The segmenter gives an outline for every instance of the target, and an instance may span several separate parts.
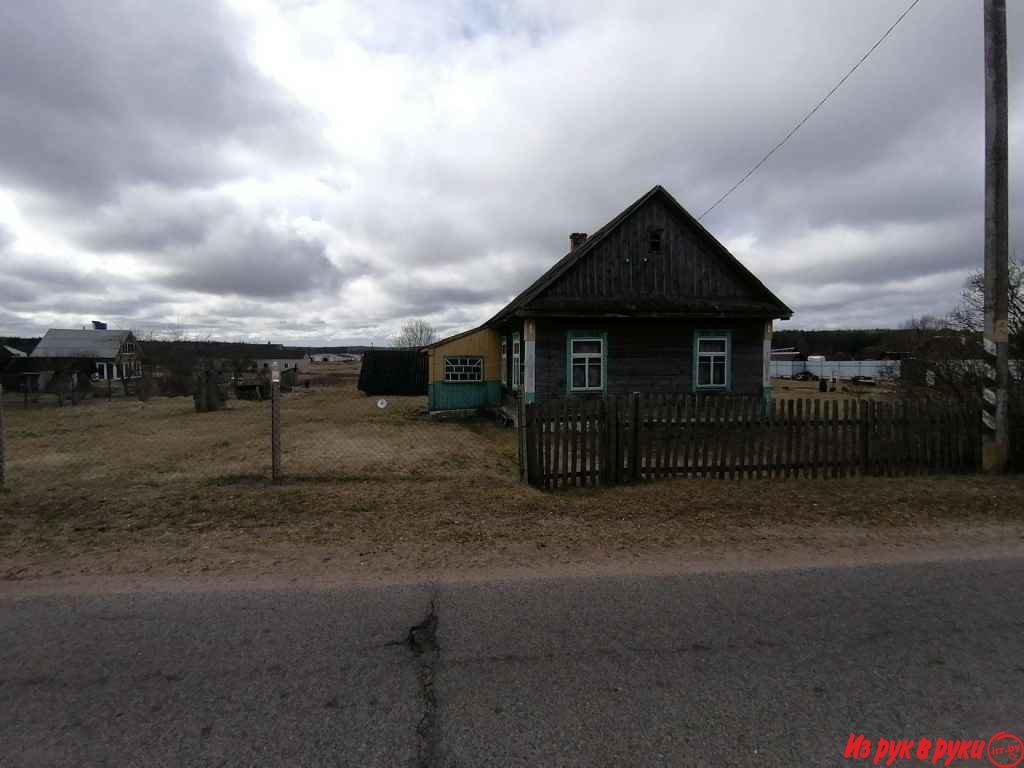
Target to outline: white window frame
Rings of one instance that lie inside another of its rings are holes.
[[[501,381],[504,386],[508,387],[509,383],[508,358],[508,342],[507,337],[503,336],[501,340]]]
[[[568,372],[570,391],[575,392],[597,392],[604,391],[606,378],[606,348],[605,339],[600,336],[574,336],[569,338],[570,351],[569,358],[570,367]],[[586,385],[582,387],[575,386],[573,372],[577,360],[583,360]],[[590,364],[596,358],[600,364],[601,376],[601,384],[597,386],[590,385]],[[575,348],[576,342],[597,342],[600,346],[600,352],[596,354],[591,352],[576,353]]]
[[[512,335],[512,389],[518,391],[521,387],[521,374],[522,344],[519,332]]]
[[[694,379],[696,390],[728,390],[731,384],[731,339],[728,334],[716,333],[701,333],[696,336],[696,343]],[[723,342],[725,352],[701,352],[701,343],[706,341]],[[709,362],[709,371],[712,382],[701,384],[700,379],[701,360],[706,358]],[[723,383],[714,383],[715,362],[720,362],[723,369]]]
[[[484,357],[479,355],[454,355],[444,357],[444,382],[453,384],[480,383],[484,382]],[[466,369],[475,369],[478,378],[449,378],[455,375],[464,376],[474,371]]]

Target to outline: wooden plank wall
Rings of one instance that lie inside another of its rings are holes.
[[[653,198],[632,214],[561,278],[543,293],[538,306],[558,305],[568,299],[613,299],[655,297],[690,299],[698,298],[763,300],[764,296],[727,261],[710,246],[706,235],[687,223],[660,198]],[[662,251],[655,253],[649,250],[649,234],[652,229],[662,230]]]
[[[980,419],[976,408],[927,401],[777,400],[766,407],[758,398],[718,397],[702,399],[691,396],[634,396],[585,401],[566,398],[526,407],[524,448],[527,479],[531,484],[547,489],[601,485],[674,477],[734,479],[769,478],[839,478],[851,476],[888,476],[975,472],[980,465]]]

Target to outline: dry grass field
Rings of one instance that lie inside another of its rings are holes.
[[[355,573],[428,573],[501,566],[539,568],[550,564],[645,557],[657,553],[736,557],[795,547],[816,550],[850,547],[866,553],[918,541],[1020,541],[1024,534],[1024,481],[1016,478],[944,477],[802,481],[662,481],[641,486],[545,493],[518,482],[515,433],[487,421],[435,421],[426,415],[424,398],[389,398],[385,409],[355,390],[352,377],[341,377],[338,386],[301,388],[282,398],[284,483],[270,484],[270,404],[231,400],[228,410],[198,415],[187,398],[93,401],[73,408],[7,409],[8,488],[0,493],[0,574],[10,579],[73,574],[140,573],[162,574],[286,572],[333,567]]]

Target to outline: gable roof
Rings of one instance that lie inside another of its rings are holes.
[[[111,359],[116,358],[123,343],[132,334],[128,330],[93,330],[49,329],[30,355],[34,358],[100,358]]]
[[[438,340],[418,348],[422,351],[433,349],[440,346],[471,335],[488,328],[489,322]]]
[[[644,204],[656,196],[660,196],[691,226],[711,245],[716,254],[729,264],[757,291],[762,293],[768,303],[776,305],[780,317],[789,318],[793,311],[776,296],[705,228],[661,185],[656,185],[648,191],[577,247],[570,251],[481,327],[485,327],[504,321],[537,297],[566,273]]]

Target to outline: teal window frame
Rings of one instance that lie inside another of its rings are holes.
[[[566,391],[569,395],[603,393],[607,392],[608,380],[607,373],[608,349],[607,332],[603,331],[571,330],[566,333],[566,354],[565,361]],[[572,381],[573,341],[596,340],[601,342],[601,387],[577,388],[573,387]]]
[[[724,392],[732,391],[733,383],[733,353],[732,330],[699,329],[694,331],[693,340],[692,365],[692,391],[697,392],[713,391]],[[725,384],[699,384],[699,361],[700,357],[699,344],[702,339],[724,339],[726,343],[725,358],[726,356],[725,375]]]

